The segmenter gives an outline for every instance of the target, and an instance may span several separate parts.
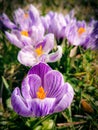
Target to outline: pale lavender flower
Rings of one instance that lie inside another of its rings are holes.
[[[85,45],[88,41],[89,43],[90,37],[90,35],[93,29],[93,27],[86,25],[88,24],[84,21],[75,21],[73,22],[68,24],[68,25],[65,30],[66,32],[66,37],[69,43],[69,44],[77,46],[81,45],[79,46]]]
[[[65,16],[61,13],[54,12],[50,11],[47,15],[46,13],[46,16],[42,16],[41,19],[44,27],[46,31],[46,33],[50,32],[48,33],[53,33],[55,36],[57,40],[58,38],[58,40],[62,38],[65,38],[66,34],[65,30],[68,23],[74,21],[75,20],[74,15],[74,11],[72,11],[67,15]]]
[[[94,20],[91,21],[89,27],[90,25],[92,29],[93,26],[93,29],[90,35],[89,41],[85,44],[82,46],[86,49],[89,49],[87,48],[94,49],[98,49],[98,21]]]
[[[63,77],[61,73],[55,70],[52,70],[47,64],[43,63],[39,63],[30,69],[27,76],[24,79],[22,83],[21,90],[17,87],[14,90],[11,97],[11,101],[14,111],[20,115],[26,117],[34,117],[45,116],[49,114],[53,114],[53,113],[62,111],[69,107],[71,104],[73,99],[74,93],[72,86],[67,82],[65,84]]]
[[[39,63],[40,61],[45,62],[54,62],[58,60],[62,57],[62,49],[59,45],[58,48],[59,49],[55,52],[53,52],[49,54],[49,53],[54,47],[54,35],[52,34],[47,34],[43,39],[43,40],[37,43],[33,46],[26,46],[21,49],[18,55],[18,59],[20,63],[26,66],[34,66],[34,65]]]
[[[8,18],[6,14],[3,14],[4,19],[3,22],[7,27],[11,29],[11,32],[5,32],[7,37],[11,43],[20,48],[24,47],[25,46],[30,44],[34,44],[43,38],[44,34],[44,28],[41,22],[40,16],[38,10],[32,5],[30,5],[28,11],[24,11],[24,10],[20,8],[16,10],[13,17],[14,17],[14,22],[11,22],[9,18]]]

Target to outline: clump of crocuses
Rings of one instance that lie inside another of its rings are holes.
[[[37,9],[38,8],[36,8],[32,5],[30,5],[28,10],[24,10],[20,8],[15,11],[13,17],[13,23],[4,12],[2,15],[1,20],[6,27],[10,29],[10,31],[5,32],[6,35],[10,42],[16,46],[20,48],[23,48],[24,46],[34,44],[43,38],[44,34],[44,28],[41,22],[40,15]]]
[[[64,83],[64,81],[63,77],[61,73],[55,70],[52,70],[47,64],[43,63],[39,63],[30,69],[27,75],[24,79],[22,83],[21,90],[18,87],[14,89],[14,90],[11,97],[11,102],[14,110],[20,115],[26,117],[34,117],[45,116],[49,114],[53,114],[53,113],[62,111],[70,106],[73,99],[74,93],[72,86],[68,83]]]
[[[40,62],[55,62],[59,60],[62,56],[62,47],[60,46],[55,46],[56,49],[59,49],[56,52],[50,53],[54,48],[54,41],[55,43],[54,35],[53,33],[49,33],[46,35],[44,34],[45,30],[43,25],[41,21],[40,15],[37,9],[32,5],[30,5],[28,10],[26,11],[25,11],[22,9],[17,9],[14,13],[14,22],[10,21],[10,20],[5,13],[2,16],[2,20],[3,24],[9,28],[10,29],[9,33],[7,30],[5,33],[10,42],[22,50],[19,51],[18,57],[18,61],[22,64],[26,66],[33,66],[39,63]]]

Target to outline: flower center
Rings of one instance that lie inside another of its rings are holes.
[[[21,30],[21,35],[27,36],[27,38],[29,34],[28,33],[28,32],[23,30],[22,32]]]
[[[40,56],[44,53],[42,49],[42,48],[41,44],[39,47],[35,49],[36,54],[39,56]]]
[[[37,98],[42,99],[44,99],[46,96],[46,92],[45,92],[43,87],[41,87],[43,86],[39,87],[38,92],[35,94],[37,94]]]
[[[78,34],[80,35],[84,33],[86,31],[85,28],[81,27],[78,29]]]
[[[29,17],[28,13],[25,13],[24,16],[24,18],[28,18]]]

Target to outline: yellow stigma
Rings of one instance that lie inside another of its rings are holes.
[[[80,35],[84,33],[86,31],[85,28],[81,27],[78,29],[78,34]]]
[[[43,86],[39,87],[38,92],[35,94],[37,94],[37,98],[42,99],[44,99],[46,96],[46,92],[45,92],[43,87],[41,87]]]
[[[35,49],[36,54],[39,56],[40,56],[44,53],[42,49],[42,48],[41,44],[39,47]]]
[[[28,38],[28,34],[29,35],[27,31],[21,31],[21,35],[27,36]]]

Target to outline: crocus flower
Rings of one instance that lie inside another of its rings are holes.
[[[14,13],[14,22],[11,22],[9,18],[8,18],[6,14],[4,14],[2,15],[3,19],[2,21],[4,24],[5,25],[10,29],[11,29],[11,32],[5,32],[7,37],[11,43],[20,48],[24,47],[25,46],[33,43],[33,44],[39,40],[41,40],[42,37],[43,39],[44,32],[44,28],[41,22],[39,13],[37,9],[32,5],[30,5],[29,8],[29,10],[27,11],[22,10],[21,8],[17,9]]]
[[[58,60],[62,57],[62,50],[61,46],[58,46],[58,50],[55,52],[49,54],[49,53],[54,47],[54,35],[52,34],[47,34],[43,39],[43,40],[37,43],[33,46],[26,46],[21,49],[18,55],[18,59],[20,63],[26,66],[34,66],[34,65],[39,63],[40,61],[45,62],[54,62]]]
[[[89,42],[87,42],[84,46],[84,48],[89,49],[87,48],[94,49],[98,49],[98,21],[94,20],[93,19],[90,23],[92,28],[93,25],[93,28],[92,33],[91,33]]]
[[[14,111],[20,115],[26,117],[34,117],[45,116],[53,113],[62,111],[70,106],[73,99],[74,93],[72,86],[67,82],[65,84],[63,77],[61,73],[55,70],[52,70],[47,64],[43,63],[39,63],[30,69],[27,76],[24,79],[22,83],[21,90],[17,87],[14,90],[11,97],[11,101]]]
[[[65,30],[66,30],[66,37],[70,45],[71,44],[77,46],[78,46],[81,45],[79,46],[85,45],[88,41],[89,43],[90,37],[90,35],[93,29],[93,27],[88,26],[85,21],[75,21],[73,22],[68,24],[68,25]]]
[[[57,40],[58,38],[58,40],[62,38],[65,38],[66,35],[64,34],[66,33],[65,30],[66,27],[68,23],[74,20],[75,20],[74,15],[74,11],[72,11],[67,15],[65,16],[61,13],[54,12],[50,11],[47,15],[46,13],[46,16],[42,16],[41,19],[44,27],[46,31],[46,32],[51,33],[53,33],[55,36]]]

